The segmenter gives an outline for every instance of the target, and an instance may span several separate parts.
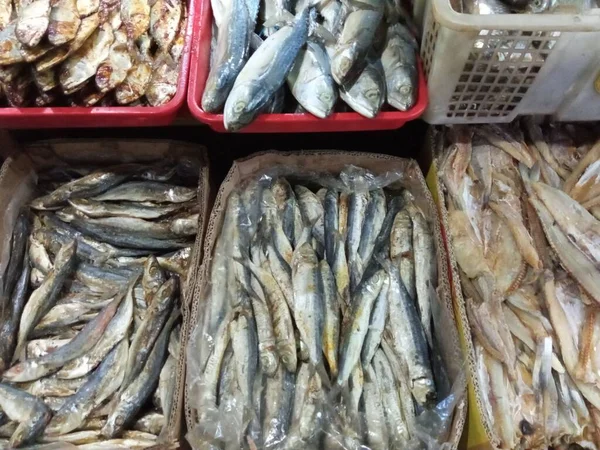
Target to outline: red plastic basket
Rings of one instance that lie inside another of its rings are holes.
[[[419,60],[419,91],[416,105],[408,112],[392,111],[381,112],[375,119],[368,119],[356,113],[335,113],[326,119],[320,119],[310,114],[264,114],[258,117],[253,123],[241,130],[241,132],[258,133],[333,132],[398,129],[408,121],[414,120],[421,116],[428,103],[428,96],[425,77]],[[196,0],[200,2],[194,33],[190,67],[190,73],[188,95],[188,107],[192,115],[218,132],[225,132],[222,114],[211,114],[204,111],[201,107],[201,99],[209,70],[209,64],[212,28],[212,13],[210,0]]]
[[[111,107],[56,107],[0,108],[0,128],[9,129],[70,128],[140,127],[169,125],[173,122],[178,112],[185,103],[187,82],[189,72],[190,54],[197,5],[199,0],[188,0],[188,19],[186,24],[184,50],[181,57],[180,72],[176,94],[167,104],[156,107],[129,107],[125,106]]]

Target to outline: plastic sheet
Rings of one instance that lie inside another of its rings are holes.
[[[199,288],[203,299],[187,349],[187,403],[197,420],[186,437],[193,448],[325,448],[329,449],[432,448],[446,447],[455,406],[464,392],[464,377],[448,343],[454,323],[438,295],[438,264],[432,220],[421,186],[409,173],[387,172],[377,174],[349,165],[341,173],[311,172],[300,167],[277,166],[245,179],[229,194],[211,258],[205,268],[206,283]]]

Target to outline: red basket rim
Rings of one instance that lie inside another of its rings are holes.
[[[418,58],[419,86],[417,102],[409,111],[386,111],[379,113],[375,119],[368,119],[354,112],[340,113],[335,113],[326,119],[320,119],[308,113],[300,114],[289,113],[277,114],[262,114],[250,125],[239,132],[270,132],[275,125],[281,125],[279,132],[297,132],[301,127],[304,132],[337,131],[353,131],[347,127],[352,124],[356,130],[365,129],[369,130],[400,128],[405,122],[417,119],[422,115],[428,105],[428,94],[426,82],[420,58]],[[191,55],[189,82],[187,102],[189,111],[197,120],[208,125],[216,131],[224,132],[223,114],[213,114],[205,112],[200,105],[200,101],[208,75],[208,63],[212,30],[212,12],[210,0],[199,0],[198,21],[194,29],[193,44]],[[286,130],[286,125],[291,125],[293,130]],[[306,124],[306,130],[301,126]]]

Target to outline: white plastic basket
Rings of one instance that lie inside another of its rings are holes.
[[[551,115],[555,120],[566,121],[600,120],[600,10],[594,9],[584,15],[550,14],[474,15],[459,13],[453,10],[448,0],[429,0],[425,11],[421,54],[428,83],[429,105],[423,117],[428,123],[436,124],[509,122],[519,115]]]

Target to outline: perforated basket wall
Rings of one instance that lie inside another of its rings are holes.
[[[600,93],[594,89],[594,83],[600,71],[600,17],[595,9],[588,16],[566,15],[510,15],[480,16],[455,13],[446,0],[430,0],[426,11],[421,52],[430,93],[430,102],[423,119],[434,124],[459,123],[510,122],[518,115],[529,114],[553,115],[557,120],[600,120]]]

